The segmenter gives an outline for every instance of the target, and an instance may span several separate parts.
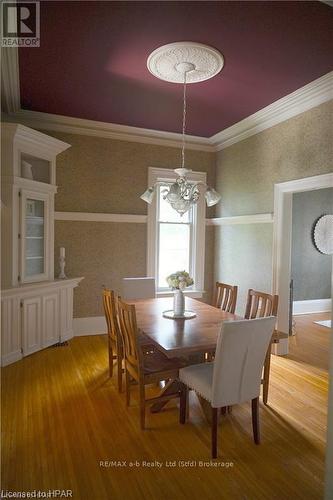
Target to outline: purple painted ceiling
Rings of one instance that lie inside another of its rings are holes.
[[[181,132],[182,90],[179,85],[161,81],[152,76],[146,68],[146,58],[155,48],[170,42],[188,40],[208,44],[220,50],[225,57],[225,66],[221,73],[212,80],[191,85],[188,89],[188,134],[210,136],[226,128],[284,96],[332,70],[333,38],[333,9],[324,3],[312,1],[300,2],[212,2],[206,1],[156,2],[56,2],[42,1],[41,6],[41,48],[21,48],[19,52],[22,108],[27,109],[139,127],[176,132]]]

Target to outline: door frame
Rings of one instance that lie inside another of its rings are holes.
[[[292,202],[293,194],[299,192],[303,192],[333,187],[333,173],[331,173],[274,184],[274,212],[273,235],[273,267],[272,287],[273,293],[279,295],[279,305],[277,325],[277,329],[288,334],[289,328],[289,288],[291,276],[291,257],[292,235]],[[279,352],[275,354],[288,354],[288,338],[277,344]]]

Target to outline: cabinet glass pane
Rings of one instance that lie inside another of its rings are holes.
[[[26,216],[25,221],[25,247],[26,251],[25,256],[25,261],[26,275],[31,276],[44,273],[44,227],[45,223],[44,216],[44,201],[40,200],[28,199],[26,201],[26,208],[25,212]]]

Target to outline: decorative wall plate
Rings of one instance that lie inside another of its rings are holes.
[[[147,66],[150,72],[159,79],[174,83],[184,83],[184,75],[186,72],[186,83],[192,83],[201,82],[210,79],[220,72],[224,64],[224,59],[221,53],[214,48],[203,44],[192,42],[175,42],[160,47],[153,51],[148,58],[147,62]]]
[[[315,226],[314,231],[314,241],[317,248],[321,253],[329,255],[333,254],[333,215],[325,215],[320,217]]]

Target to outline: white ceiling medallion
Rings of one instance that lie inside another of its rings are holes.
[[[317,248],[321,253],[329,255],[333,253],[333,215],[325,215],[320,218],[317,222],[315,226],[314,233],[314,238],[315,244]]]
[[[150,72],[156,77],[163,80],[174,83],[184,83],[184,74],[186,74],[186,83],[195,83],[207,80],[215,76],[222,70],[224,63],[224,59],[221,53],[217,50],[209,46],[203,44],[192,42],[175,42],[160,47],[153,51],[148,58],[147,62],[147,66]]]

